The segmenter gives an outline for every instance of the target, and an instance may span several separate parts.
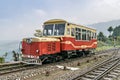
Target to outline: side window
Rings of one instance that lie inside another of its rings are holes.
[[[94,34],[95,33],[91,32],[91,38],[94,39]]]
[[[90,37],[89,35],[90,40],[89,38],[90,41],[92,37],[91,38],[91,34],[92,32],[90,30]]]
[[[77,40],[81,40],[81,29],[79,28],[74,29],[76,30],[76,37],[75,35],[76,39]]]
[[[87,39],[85,40],[91,40],[91,31],[87,30]]]
[[[75,35],[75,31],[74,28],[71,28],[71,36],[74,36]]]
[[[96,32],[95,34],[95,39],[97,39]]]
[[[96,39],[96,33],[93,33],[93,39]]]
[[[86,30],[84,29],[82,29],[82,40],[86,40]]]
[[[70,35],[70,28],[67,28],[67,35]]]

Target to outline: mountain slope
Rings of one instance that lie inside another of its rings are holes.
[[[97,23],[89,25],[87,26],[95,27],[93,28],[97,29],[98,32],[100,32],[100,31],[104,33],[104,35],[108,36],[109,34],[109,32],[107,30],[111,25],[113,28],[119,25],[120,25],[120,20],[113,20],[111,21],[105,22]]]

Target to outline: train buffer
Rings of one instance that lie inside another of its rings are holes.
[[[42,65],[42,61],[39,59],[32,59],[28,60],[22,61],[22,63],[30,64],[41,65]]]

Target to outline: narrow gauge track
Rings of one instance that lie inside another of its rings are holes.
[[[78,59],[80,58],[71,58],[73,59],[69,59],[64,61],[57,62],[55,63],[45,64],[41,66],[35,65],[22,64],[8,65],[1,67],[0,65],[0,74],[1,76],[7,74],[14,73],[12,72],[17,72],[25,70],[33,69],[42,68],[49,66],[54,66],[55,69],[55,66],[54,65],[68,62],[73,61]],[[106,50],[106,52],[107,52],[107,51]],[[98,55],[99,55],[99,54],[98,53]]]
[[[114,75],[115,74],[118,74],[116,73],[115,72],[116,70],[120,70],[120,57],[117,56],[119,49],[117,49],[114,51],[114,55],[112,57],[105,61],[93,67],[93,68],[86,72],[81,75],[78,76],[71,80],[111,80],[109,77],[108,79],[108,75],[111,71],[115,71],[113,72],[115,73],[112,75],[109,76],[112,78],[112,76],[114,77]],[[116,71],[119,72],[120,72],[120,71]]]
[[[38,67],[39,66],[34,65],[22,64],[17,64],[19,65],[16,65],[12,66],[14,65],[10,66],[5,66],[0,68],[0,75],[2,75],[15,72],[19,71],[26,70]]]
[[[25,70],[36,68],[41,66],[36,65],[32,65],[21,63],[17,63],[11,64],[13,63],[10,64],[0,65],[0,75],[2,75],[15,72]],[[78,58],[71,58],[73,59],[69,59],[64,61],[57,62],[58,64],[64,62],[68,62],[76,60]],[[104,51],[104,53],[110,51],[108,50],[106,51]],[[50,63],[51,66],[52,65],[54,65],[54,63]],[[49,65],[49,64],[44,64],[44,66],[45,66]],[[42,64],[42,66],[43,66],[43,65]]]

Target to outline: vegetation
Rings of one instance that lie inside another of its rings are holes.
[[[112,36],[114,36],[119,37],[120,35],[120,25],[118,26],[117,26],[114,28]]]
[[[120,45],[120,36],[117,36],[115,39],[115,43],[116,45]]]
[[[5,59],[7,57],[8,53],[6,52],[3,56]]]
[[[111,37],[111,31],[112,33],[113,29],[111,25],[108,29],[108,31],[110,34]]]
[[[109,44],[109,46],[111,46],[120,45],[120,25],[118,26],[117,26],[114,28],[113,29],[111,25],[108,29],[109,33],[110,33],[108,37],[107,37],[102,33],[104,32],[99,32],[97,38],[98,36],[98,41],[101,41],[107,43],[105,44]]]
[[[103,32],[99,32],[97,38],[98,36],[98,40],[101,41],[105,42],[106,40],[106,36],[104,36]]]
[[[5,61],[6,60],[2,57],[0,57],[0,63],[4,63]]]
[[[97,51],[108,49],[112,48],[116,46],[118,46],[116,47],[120,46],[120,25],[118,26],[117,26],[114,28],[113,29],[111,25],[108,29],[109,34],[110,33],[108,37],[107,37],[102,33],[104,32],[99,32],[97,36],[98,40],[98,46],[96,50]]]
[[[19,61],[19,54],[17,53],[13,50],[12,52],[13,54],[14,61]]]

